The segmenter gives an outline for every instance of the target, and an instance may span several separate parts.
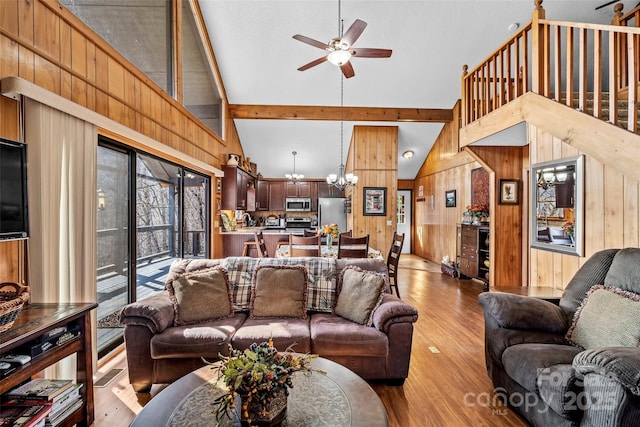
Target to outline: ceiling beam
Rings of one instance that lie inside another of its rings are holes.
[[[414,122],[447,123],[453,121],[453,113],[451,109],[398,108],[364,107],[303,106],[253,105],[229,104],[229,113],[232,119],[260,119],[283,120],[296,120],[367,121],[390,122]]]

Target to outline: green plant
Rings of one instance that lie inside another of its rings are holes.
[[[293,387],[292,379],[295,372],[302,371],[310,372],[314,370],[310,366],[311,360],[318,357],[318,355],[293,353],[291,345],[283,352],[278,352],[270,338],[268,342],[256,343],[251,344],[249,348],[242,351],[235,349],[229,344],[229,356],[219,355],[220,362],[213,363],[203,359],[208,364],[219,370],[220,378],[223,378],[228,391],[215,400],[216,407],[214,411],[218,426],[225,416],[231,417],[237,396],[240,395],[242,400],[242,416],[251,424],[250,415],[248,409],[251,402],[258,402],[265,405],[280,392],[289,393],[288,389]]]

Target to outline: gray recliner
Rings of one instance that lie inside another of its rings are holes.
[[[609,347],[584,349],[571,343],[565,338],[576,313],[591,288],[601,284],[640,295],[640,248],[602,250],[588,259],[569,282],[558,305],[541,299],[499,292],[486,292],[479,295],[479,303],[484,309],[486,367],[497,394],[534,426],[640,426],[640,347]]]

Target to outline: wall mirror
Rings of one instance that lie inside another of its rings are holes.
[[[531,165],[531,187],[531,247],[539,249],[565,253],[579,256],[583,255],[584,181],[584,156],[578,156]]]

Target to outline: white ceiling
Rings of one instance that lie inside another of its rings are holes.
[[[529,22],[534,8],[534,0],[414,0],[343,0],[341,6],[345,30],[358,18],[369,24],[354,46],[393,49],[393,55],[387,59],[353,58],[355,77],[344,80],[344,105],[368,107],[451,108],[460,97],[460,80],[464,63],[473,68],[510,36],[509,24]],[[324,51],[293,39],[293,34],[301,34],[325,43],[338,35],[338,0],[254,0],[199,0],[229,102],[235,104],[340,106],[340,69],[327,62],[301,73],[297,68],[321,56]],[[258,165],[258,171],[266,178],[278,178],[293,170],[293,150],[297,151],[296,171],[310,178],[322,178],[337,171],[340,160],[340,123],[334,121],[272,120],[235,120],[245,155]],[[398,179],[414,179],[443,124],[416,123],[399,123],[399,152]],[[606,0],[547,0],[543,3],[547,19],[610,24],[613,16],[613,5],[597,10]],[[344,122],[345,157],[354,123]],[[402,158],[401,153],[409,149],[417,153],[410,161]],[[635,6],[639,0],[622,1],[625,12]],[[360,122],[355,125],[396,125],[392,123]]]

